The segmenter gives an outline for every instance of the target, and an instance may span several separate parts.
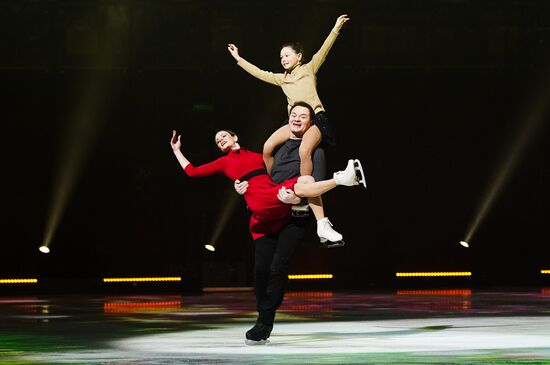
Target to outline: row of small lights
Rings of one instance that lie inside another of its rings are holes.
[[[334,275],[330,274],[299,274],[295,275],[288,275],[289,280],[306,280],[310,279],[314,280],[323,279],[332,279]]]
[[[453,277],[472,276],[472,272],[398,272],[394,275],[397,277]]]
[[[38,279],[30,278],[32,279],[0,279],[0,284],[33,284],[38,282]]]
[[[140,282],[181,282],[182,278],[180,277],[120,277],[118,278],[104,278],[101,280],[105,283],[117,283]],[[288,278],[292,280],[301,280],[308,279],[312,280],[325,279],[332,279],[334,275],[330,274],[301,274],[299,275],[288,275]],[[0,279],[0,284],[33,284],[38,283],[38,279],[31,278],[33,279]]]
[[[104,277],[103,282],[107,283],[118,282],[116,283],[125,282],[178,282],[182,280],[181,277],[137,277],[135,278],[105,278]]]
[[[183,279],[180,277],[123,277],[119,278],[103,278],[103,282],[108,283],[139,282],[179,282]],[[472,272],[398,272],[394,274],[397,277],[468,277],[472,276]],[[329,280],[334,278],[334,274],[292,274],[287,276],[291,280]],[[34,278],[11,278],[9,279],[0,279],[0,284],[34,284],[38,283],[38,279]],[[540,274],[550,274],[550,270],[540,270]]]

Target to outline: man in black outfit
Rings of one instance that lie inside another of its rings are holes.
[[[277,234],[265,236],[255,240],[255,288],[258,316],[256,325],[246,333],[246,341],[247,345],[266,344],[272,330],[276,311],[283,300],[288,277],[289,266],[299,242],[304,238],[307,218],[295,218]],[[303,133],[310,127],[314,113],[311,107],[305,103],[296,103],[291,110],[291,114],[296,107],[300,112],[309,111],[309,121],[300,124],[290,119],[289,124],[295,138],[287,140],[275,153],[272,168],[270,175],[274,182],[279,183],[300,175],[300,167],[299,147]],[[316,181],[324,180],[326,173],[326,164],[324,150],[319,146],[313,155],[314,169],[312,174]],[[295,204],[301,199],[294,195],[292,191],[287,191],[283,196],[279,195],[280,200],[286,203]],[[245,193],[248,182],[235,181],[235,189],[240,195]]]

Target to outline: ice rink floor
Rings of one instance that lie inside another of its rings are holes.
[[[324,291],[310,292],[289,292],[277,318],[269,344],[262,346],[245,346],[244,333],[255,321],[253,293],[213,293],[191,296],[179,295],[71,296],[42,297],[24,296],[0,296],[0,364],[296,364],[550,364],[550,289],[539,288],[530,290],[480,291],[467,289],[407,290],[389,292],[349,293]]]

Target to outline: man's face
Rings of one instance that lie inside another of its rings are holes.
[[[296,138],[301,138],[306,131],[310,128],[311,124],[311,117],[308,108],[301,106],[295,106],[291,111],[289,118],[289,126],[291,131]]]

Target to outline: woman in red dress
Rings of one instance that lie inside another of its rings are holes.
[[[311,176],[304,176],[296,177],[279,184],[274,183],[266,172],[262,154],[254,152],[241,148],[238,142],[238,136],[233,132],[226,130],[221,130],[215,134],[215,144],[226,155],[209,163],[196,167],[191,164],[181,151],[181,137],[174,130],[171,141],[171,146],[176,157],[187,175],[193,177],[199,177],[217,174],[223,174],[233,181],[238,180],[248,180],[249,186],[244,197],[252,213],[250,221],[250,231],[254,240],[263,236],[279,232],[291,220],[291,211],[290,204],[295,203],[285,198],[294,194],[299,198],[316,197],[334,188],[338,185],[353,186],[359,184],[355,171],[354,160],[349,161],[346,170],[334,173],[333,179],[315,182]]]

